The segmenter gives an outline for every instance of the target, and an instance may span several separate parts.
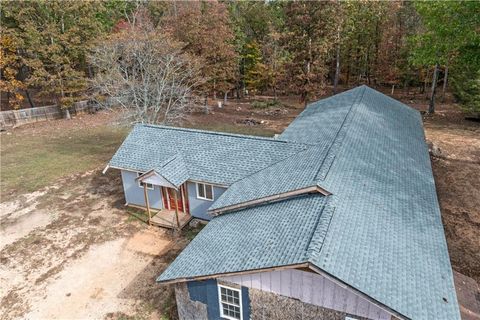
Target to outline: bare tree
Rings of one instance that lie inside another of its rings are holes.
[[[112,36],[95,48],[90,60],[96,71],[96,75],[93,81],[93,88],[99,101],[104,101],[103,105],[123,107],[127,119],[131,122],[154,123],[166,123],[175,122],[181,119],[189,109],[195,105],[196,99],[195,89],[201,84],[198,63],[190,56],[181,52],[181,44],[174,41],[160,30],[155,30],[149,26],[146,28],[131,26]]]

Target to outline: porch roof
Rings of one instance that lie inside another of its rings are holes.
[[[188,180],[190,176],[188,170],[182,157],[180,154],[175,154],[172,158],[168,159],[165,163],[150,170],[138,177],[137,180],[147,183],[178,189],[184,182]]]

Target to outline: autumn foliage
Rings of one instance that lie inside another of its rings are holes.
[[[0,8],[2,25],[1,44],[1,90],[11,107],[16,108],[26,105],[31,89],[53,97],[66,110],[75,99],[91,98],[90,83],[97,71],[88,58],[98,45],[117,34],[121,34],[142,20],[163,37],[179,43],[181,51],[200,61],[200,73],[204,80],[194,91],[203,101],[207,97],[222,99],[265,93],[274,94],[295,94],[306,103],[325,93],[329,85],[340,84],[349,87],[365,83],[371,86],[414,87],[434,98],[435,88],[444,95],[449,86],[456,98],[470,110],[477,110],[475,102],[478,96],[480,8],[479,1],[444,1],[422,2],[392,1],[200,1],[170,2],[145,1],[51,1],[5,1]]]

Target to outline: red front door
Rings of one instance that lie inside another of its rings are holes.
[[[184,211],[184,206],[183,199],[182,195],[184,195],[183,190],[183,185],[178,192],[176,190],[172,188],[168,188],[164,187],[162,188],[163,192],[162,191],[164,207],[166,209],[174,210],[177,209],[180,211]],[[177,197],[177,201],[175,203],[175,194],[177,194],[176,197]]]

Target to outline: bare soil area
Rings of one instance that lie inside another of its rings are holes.
[[[425,119],[426,138],[440,149],[433,153],[431,158],[447,241],[452,265],[455,270],[480,282],[480,123],[465,120],[461,117],[455,119],[454,110],[440,113]]]
[[[51,121],[24,126],[2,134],[2,170],[9,169],[33,174],[5,175],[3,171],[0,211],[0,319],[36,318],[75,318],[144,319],[177,318],[172,287],[156,285],[155,279],[185,246],[197,230],[186,230],[178,235],[156,227],[150,227],[129,216],[125,208],[121,182],[117,172],[110,170],[103,176],[100,171],[125,135],[108,127],[119,118],[117,114],[103,112],[93,115],[84,115],[71,120]],[[466,120],[456,106],[440,103],[437,113],[424,119],[427,140],[433,143],[435,151],[432,162],[453,269],[480,282],[480,123]],[[190,115],[182,125],[189,127],[248,134],[271,135],[281,132],[304,108],[295,97],[289,97],[269,106],[254,105],[254,99],[232,100],[221,108],[212,104],[208,113],[199,110]],[[397,91],[394,97],[420,110],[426,110],[426,100],[421,96]],[[48,175],[34,175],[38,170],[37,165],[48,169]],[[29,189],[30,184],[42,180],[41,187]],[[268,101],[271,97],[257,97],[255,100]],[[50,137],[59,137],[53,144]]]
[[[104,176],[97,170],[58,181],[56,185],[31,194],[22,195],[20,199],[0,204],[2,241],[0,251],[0,312],[2,319],[31,318],[44,319],[126,317],[152,319],[174,316],[175,312],[171,287],[157,286],[154,280],[188,242],[185,237],[156,227],[150,227],[129,216],[124,209],[121,182],[117,173],[113,171]]]

